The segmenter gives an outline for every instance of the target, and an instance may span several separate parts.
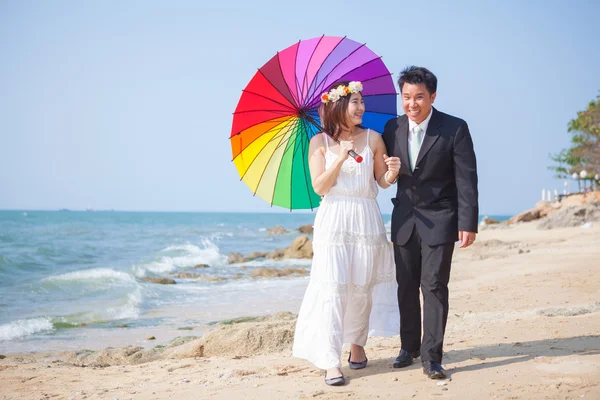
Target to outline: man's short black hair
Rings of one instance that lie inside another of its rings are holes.
[[[426,88],[430,95],[436,93],[437,87],[437,78],[432,72],[427,69],[423,67],[409,66],[402,71],[398,80],[398,85],[401,93],[403,88],[404,83],[417,84],[425,84]]]

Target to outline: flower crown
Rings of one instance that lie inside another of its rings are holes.
[[[340,85],[335,88],[333,88],[327,93],[324,92],[321,96],[322,103],[327,104],[330,102],[336,102],[340,97],[345,96],[352,93],[357,93],[362,92],[363,88],[362,83],[358,81],[352,81],[346,86]]]

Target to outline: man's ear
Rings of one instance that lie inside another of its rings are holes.
[[[431,103],[433,104],[434,102],[436,97],[436,93],[433,93],[431,96]]]

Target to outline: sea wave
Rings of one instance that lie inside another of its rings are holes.
[[[51,276],[43,279],[44,281],[57,283],[64,282],[70,282],[93,281],[97,283],[102,281],[112,283],[131,283],[135,282],[134,277],[126,272],[118,271],[108,268],[93,268],[91,269],[75,271],[59,275]]]
[[[169,246],[160,252],[162,255],[159,260],[137,266],[137,271],[144,276],[146,271],[159,274],[173,271],[179,268],[190,268],[200,264],[207,264],[211,266],[227,264],[227,256],[220,253],[218,246],[208,239],[203,239],[199,246],[187,243],[181,245]]]
[[[40,317],[36,318],[12,321],[12,322],[0,325],[0,341],[6,341],[15,339],[46,331],[50,331],[54,329],[51,319],[47,317]]]
[[[140,288],[138,288],[133,292],[128,294],[127,298],[127,302],[123,305],[119,307],[112,307],[107,309],[106,311],[110,320],[133,319],[140,317],[140,307],[143,301],[143,297]]]

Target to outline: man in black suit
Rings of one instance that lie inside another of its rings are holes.
[[[431,106],[436,98],[437,82],[435,75],[425,68],[412,66],[403,70],[398,80],[405,115],[387,122],[383,136],[389,155],[399,157],[402,164],[397,183],[397,194],[392,200],[394,205],[391,230],[394,246],[401,325],[401,350],[394,363],[395,368],[405,367],[412,364],[414,358],[421,356],[423,372],[433,379],[445,378],[445,372],[441,365],[445,330],[448,313],[448,285],[455,242],[460,241],[460,248],[468,247],[475,241],[478,222],[478,198],[476,162],[471,136],[466,122],[458,118],[442,113]],[[423,337],[421,329],[421,313],[419,287],[423,296]]]

